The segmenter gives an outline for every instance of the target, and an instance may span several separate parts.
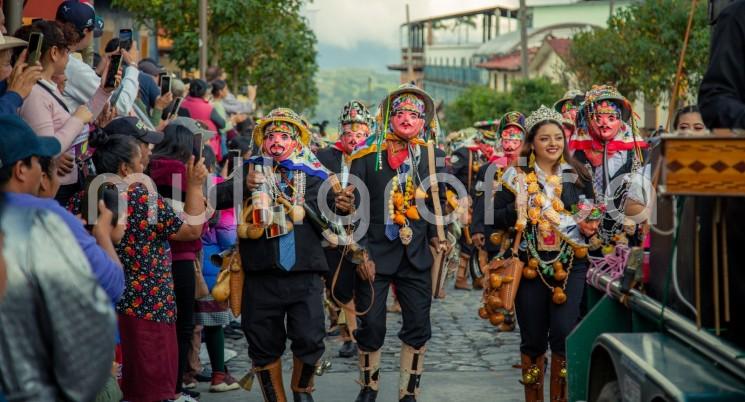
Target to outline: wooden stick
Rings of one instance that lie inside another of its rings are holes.
[[[675,82],[672,90],[670,102],[668,110],[668,118],[666,126],[668,132],[671,132],[673,128],[670,127],[674,114],[677,109],[677,101],[681,78],[683,71],[684,61],[691,31],[693,21],[697,4],[697,0],[692,0],[686,31],[684,37],[683,46],[680,55],[676,71]]]
[[[714,315],[715,321],[715,332],[718,337],[721,331],[720,314],[719,282],[719,269],[718,226],[717,227],[721,213],[721,199],[717,197],[712,226],[712,268],[713,290]]]
[[[701,268],[700,263],[700,241],[699,220],[697,216],[697,227],[695,235],[695,239],[694,252],[695,256],[694,267],[694,277],[695,287],[694,291],[695,295],[696,321],[697,329],[701,330],[701,283],[700,272]]]
[[[729,277],[728,245],[726,219],[722,221],[722,231],[723,271],[724,305],[724,317],[725,322],[730,323],[730,300]]]

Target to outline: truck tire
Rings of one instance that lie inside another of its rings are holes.
[[[617,380],[615,380],[605,384],[602,388],[597,398],[596,402],[622,402],[622,396],[619,384]]]

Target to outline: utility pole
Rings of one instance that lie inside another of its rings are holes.
[[[7,0],[3,2],[3,10],[5,17],[5,23],[8,35],[13,35],[14,32],[22,26],[23,0]]]
[[[413,36],[411,30],[409,8],[408,2],[405,7],[406,13],[407,37],[407,82],[416,81],[414,80],[412,52],[413,40]]]
[[[614,13],[614,6],[615,0],[610,0],[609,3],[609,17],[612,17]]]
[[[205,80],[208,60],[208,44],[207,21],[207,15],[208,11],[207,0],[199,0],[199,60],[200,78]]]
[[[525,79],[529,78],[528,65],[528,53],[527,30],[527,15],[526,0],[520,0],[519,7],[520,32],[521,52],[521,60],[522,74]]]

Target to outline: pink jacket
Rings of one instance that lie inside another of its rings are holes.
[[[87,133],[87,125],[77,118],[71,115],[75,110],[68,111],[62,106],[63,98],[55,84],[45,80],[40,80],[33,88],[20,109],[20,117],[25,120],[38,136],[54,136],[60,141],[62,152],[76,157],[75,150],[70,148],[80,134]],[[110,95],[99,88],[90,101],[88,106],[94,116],[99,115]],[[62,185],[73,184],[79,179],[77,169],[74,170],[60,179]],[[43,85],[54,93],[54,96],[39,85]]]

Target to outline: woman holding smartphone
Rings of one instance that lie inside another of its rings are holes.
[[[187,165],[194,152],[195,146],[200,152],[202,147],[202,136],[205,140],[214,133],[200,127],[194,119],[180,117],[166,125],[163,141],[155,146],[148,170],[150,176],[156,184],[158,191],[169,205],[176,210],[181,210],[187,187]],[[178,314],[176,320],[176,327],[178,343],[178,372],[175,391],[198,396],[198,394],[182,388],[182,379],[187,367],[194,326],[195,288],[195,262],[202,247],[201,238],[186,241],[171,239],[169,243],[171,247],[172,264],[171,271]],[[176,185],[173,179],[180,176],[180,180],[175,180]]]
[[[106,80],[105,73],[101,80],[102,84],[98,89],[88,105],[81,105],[74,111],[68,109],[57,86],[53,81],[53,76],[64,74],[72,44],[70,39],[75,37],[76,33],[68,32],[70,28],[57,22],[40,20],[21,28],[14,34],[20,39],[28,41],[33,33],[42,33],[39,62],[42,68],[41,78],[33,88],[20,109],[20,117],[26,121],[38,135],[56,137],[62,145],[62,154],[67,154],[70,160],[77,156],[76,146],[85,142],[87,137],[87,125],[100,113],[114,88],[102,88]],[[56,197],[64,206],[71,196],[82,189],[82,179],[74,165],[69,171],[63,171],[60,181],[62,185]],[[17,54],[23,49],[16,49]]]

